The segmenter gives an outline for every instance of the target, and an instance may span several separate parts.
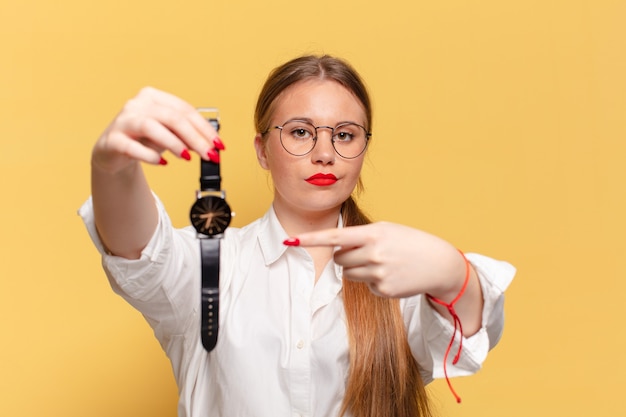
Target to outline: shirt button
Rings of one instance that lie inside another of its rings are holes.
[[[296,346],[298,349],[302,349],[304,346],[304,342],[303,340],[299,340],[296,345]]]

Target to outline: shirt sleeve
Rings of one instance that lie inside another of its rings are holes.
[[[190,233],[184,230],[174,229],[161,201],[155,196],[159,217],[157,228],[138,260],[130,260],[108,253],[99,236],[95,226],[92,199],[88,199],[78,211],[95,246],[102,256],[102,265],[113,290],[141,312],[153,329],[155,335],[166,351],[171,338],[184,332],[194,325],[197,309],[200,303],[199,292],[193,290],[200,285],[198,274],[194,273],[200,263],[198,250]]]
[[[487,356],[488,351],[498,343],[502,335],[504,322],[504,292],[515,275],[515,268],[508,263],[477,254],[469,253],[465,255],[475,269],[482,289],[484,303],[482,315],[482,326],[476,334],[463,338],[462,354],[456,365],[451,364],[452,358],[456,354],[461,336],[458,333],[447,364],[448,377],[471,375],[480,369]],[[431,307],[423,295],[401,300],[401,306],[412,352],[419,364],[424,382],[429,383],[435,378],[444,378],[443,362],[445,354],[455,329],[450,322]]]

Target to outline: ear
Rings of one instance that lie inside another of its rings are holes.
[[[269,166],[267,152],[266,145],[262,138],[262,135],[259,133],[255,136],[254,143],[258,161],[262,168],[269,170]]]

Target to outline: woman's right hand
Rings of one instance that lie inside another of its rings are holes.
[[[219,157],[216,149],[224,148],[213,127],[194,107],[177,97],[150,87],[141,90],[138,95],[129,101],[96,142],[92,154],[92,196],[95,223],[103,244],[110,253],[130,259],[137,259],[153,234],[158,222],[158,214],[153,195],[141,168],[141,162],[152,164],[166,164],[161,154],[166,151],[185,159],[190,159],[190,151],[196,152],[204,159],[217,161]]]
[[[222,150],[224,146],[212,125],[192,106],[178,97],[151,87],[145,87],[133,98],[128,101],[121,111],[103,133],[94,146],[92,156],[92,165],[103,173],[115,174],[139,162],[163,165],[167,163],[161,154],[166,151],[187,160],[191,158],[189,151],[194,151],[204,159],[218,161],[219,156],[215,149]]]

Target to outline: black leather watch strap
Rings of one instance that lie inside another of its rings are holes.
[[[203,191],[217,191],[221,190],[221,185],[220,164],[209,161],[202,160],[201,163],[200,190]]]
[[[220,253],[220,245],[221,239],[202,238],[200,242],[202,266],[201,315],[201,338],[203,346],[208,352],[215,348],[218,338],[219,316],[219,275]]]

